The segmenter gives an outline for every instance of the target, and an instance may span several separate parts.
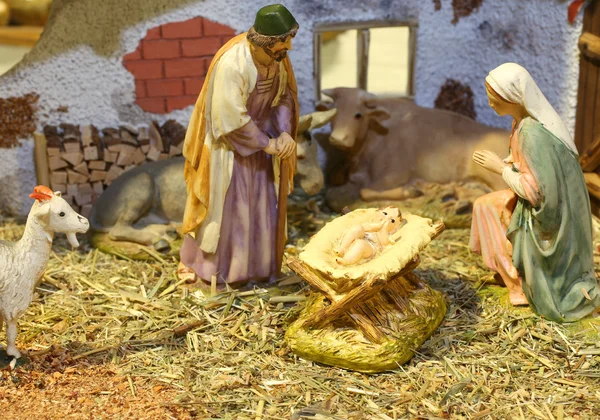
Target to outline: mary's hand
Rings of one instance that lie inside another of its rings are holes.
[[[473,154],[473,158],[474,162],[486,169],[490,171],[501,175],[505,167],[508,166],[500,157],[493,152],[486,150],[482,151],[477,151]]]

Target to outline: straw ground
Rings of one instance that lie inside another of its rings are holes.
[[[418,273],[446,295],[449,309],[443,324],[408,363],[391,372],[369,376],[299,360],[284,344],[285,327],[298,315],[298,307],[310,289],[302,280],[290,275],[277,285],[243,291],[228,291],[210,298],[176,281],[176,261],[156,254],[152,262],[140,262],[104,255],[82,241],[82,247],[72,252],[63,238],[55,240],[54,252],[35,299],[21,323],[18,344],[31,361],[14,371],[0,371],[0,404],[4,418],[18,419],[89,418],[151,419],[178,418],[227,419],[397,419],[403,418],[502,419],[583,419],[600,418],[600,322],[595,319],[564,326],[541,319],[529,310],[510,307],[505,288],[490,284],[492,275],[468,248],[468,229],[444,231],[422,254]],[[320,200],[290,204],[290,255],[298,254],[308,238],[334,216],[320,211]],[[17,240],[23,231],[23,224],[5,218],[0,225],[0,239]]]

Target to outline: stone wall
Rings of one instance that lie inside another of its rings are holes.
[[[208,55],[184,57],[182,48],[175,60],[201,60],[186,74],[162,74],[155,79],[142,79],[139,72],[148,71],[146,64],[135,70],[132,62],[144,59],[144,44],[165,40],[161,31],[161,38],[150,39],[157,30],[178,22],[208,22],[224,26],[239,34],[252,25],[256,10],[267,3],[248,0],[54,0],[52,14],[41,40],[19,65],[0,78],[0,98],[23,97],[31,92],[39,95],[35,120],[37,128],[67,124],[79,126],[94,125],[100,130],[125,125],[144,126],[155,120],[161,125],[171,118],[186,126],[191,111],[194,94],[199,88]],[[516,61],[528,68],[548,98],[570,127],[574,127],[578,69],[577,39],[581,31],[581,21],[571,27],[566,20],[566,2],[558,0],[518,0],[458,2],[454,0],[429,1],[413,0],[292,0],[283,3],[293,12],[301,27],[291,53],[298,82],[302,114],[312,111],[314,97],[313,72],[313,28],[315,24],[330,22],[413,19],[418,21],[415,87],[417,104],[431,108],[448,78],[472,89],[475,112],[479,121],[508,128],[510,121],[496,116],[487,104],[483,81],[489,70],[506,61]],[[26,214],[31,206],[30,194],[36,182],[33,161],[33,139],[25,136],[20,147],[0,148],[0,209],[13,213]],[[170,54],[171,49],[161,50],[157,42],[156,49],[149,48],[150,60],[167,60],[152,54]],[[212,52],[217,45],[201,44]],[[162,84],[168,80],[183,81],[183,96],[181,82]],[[185,38],[177,37],[179,47]]]

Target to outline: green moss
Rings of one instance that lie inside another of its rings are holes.
[[[182,239],[177,239],[171,243],[171,247],[167,252],[159,253],[150,247],[134,243],[121,241],[114,241],[110,239],[106,233],[92,233],[90,236],[90,244],[94,247],[105,253],[134,260],[140,260],[145,261],[154,259],[150,254],[144,251],[144,247],[163,256],[174,256],[179,259],[179,253],[182,243]]]

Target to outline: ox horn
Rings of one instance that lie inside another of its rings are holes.
[[[311,124],[312,124],[313,114],[307,114],[299,117],[298,127],[297,131],[298,133],[302,133],[310,128]]]
[[[334,89],[323,89],[322,91],[321,89],[321,94],[326,96],[329,98],[334,99],[335,97]]]

